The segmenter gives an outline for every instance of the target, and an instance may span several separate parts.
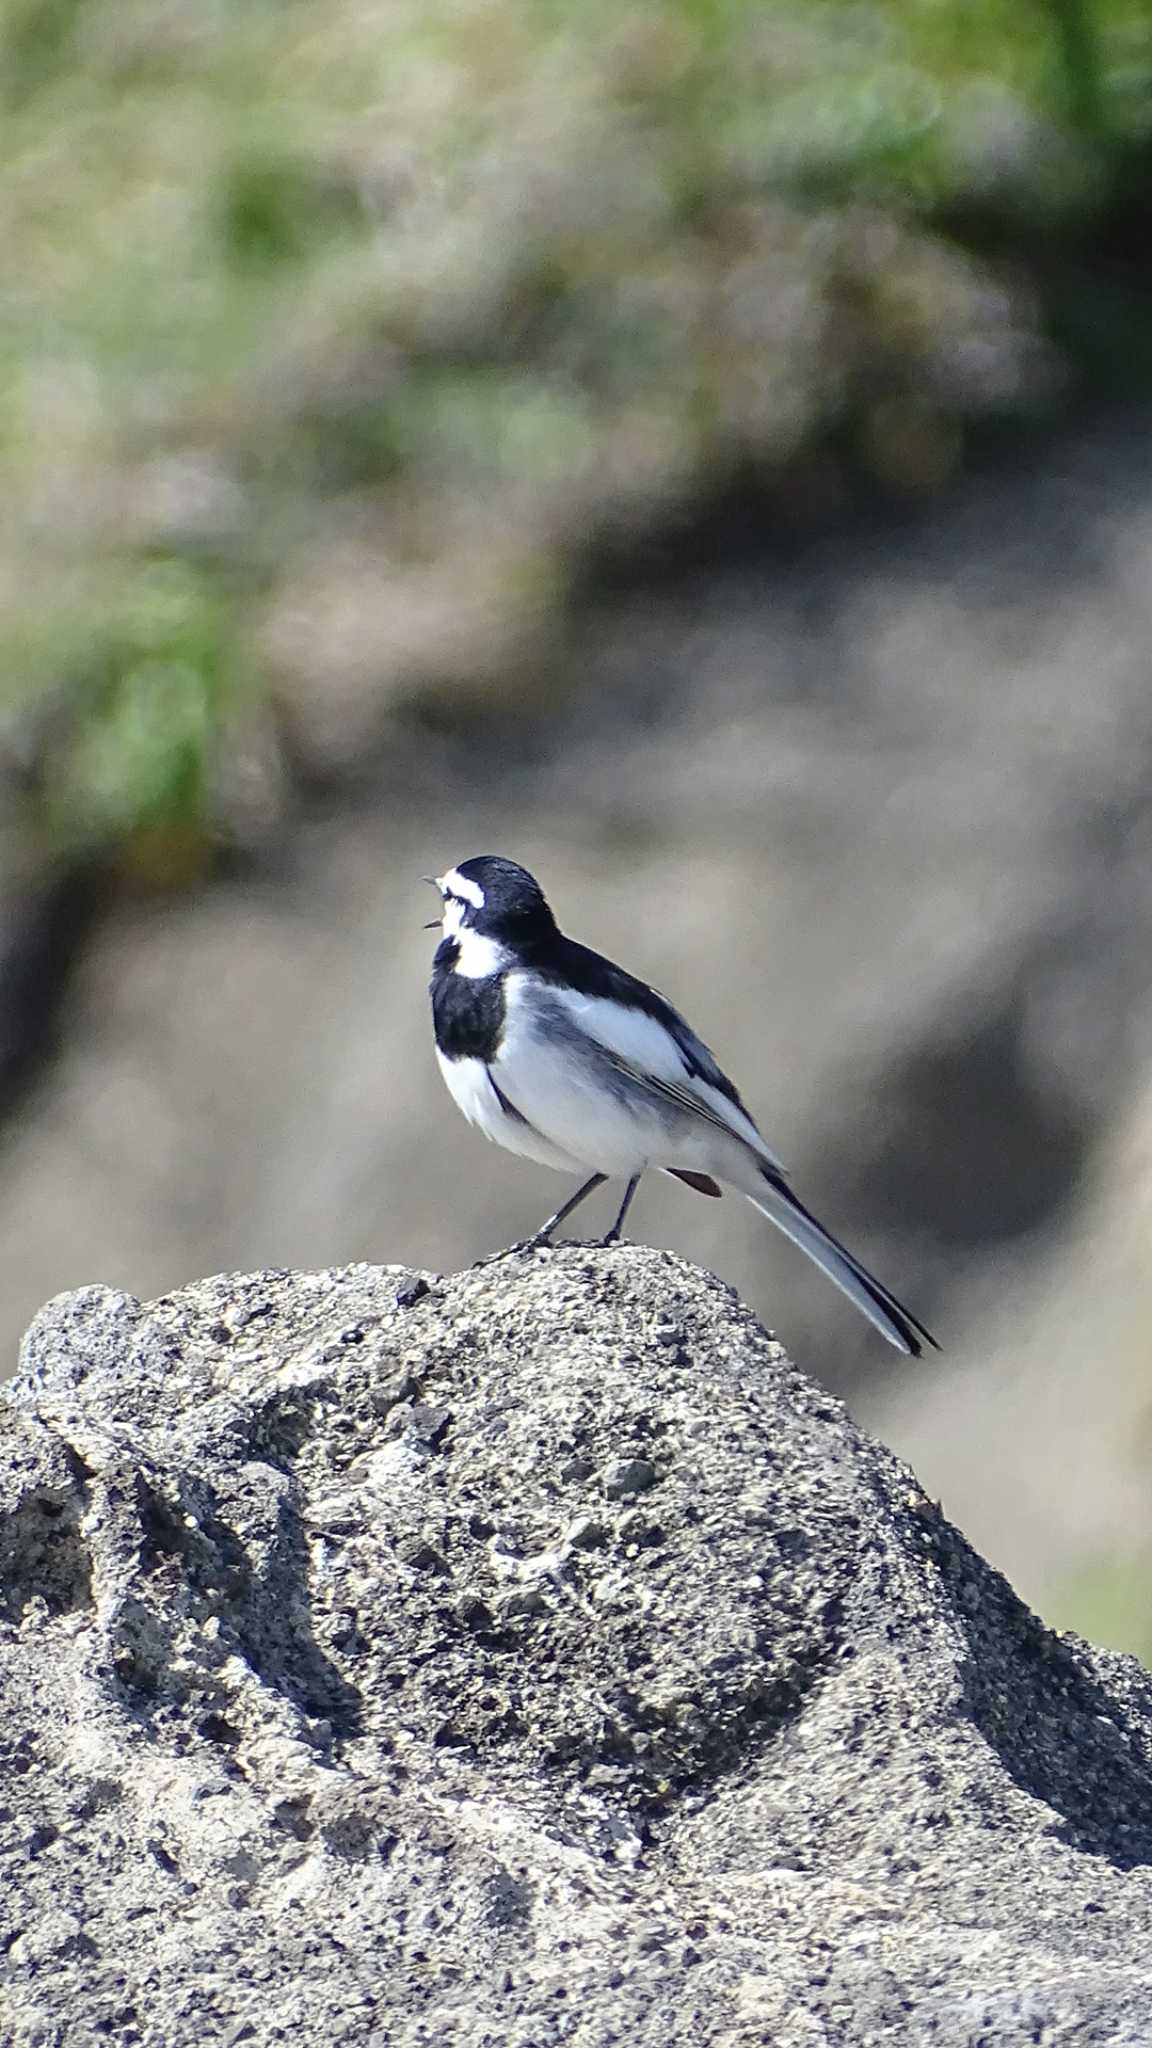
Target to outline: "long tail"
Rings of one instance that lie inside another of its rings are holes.
[[[866,1268],[815,1219],[786,1184],[764,1169],[759,1169],[760,1184],[755,1194],[743,1189],[752,1204],[807,1254],[895,1347],[907,1355],[920,1357],[924,1343],[938,1350],[936,1338]]]

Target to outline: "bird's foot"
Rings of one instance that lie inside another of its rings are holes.
[[[552,1234],[550,1230],[544,1229],[528,1237],[516,1241],[494,1256],[501,1257],[527,1254],[550,1245],[552,1241]]]

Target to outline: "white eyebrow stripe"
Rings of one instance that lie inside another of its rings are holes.
[[[438,885],[444,893],[455,896],[469,903],[476,909],[484,908],[485,896],[481,887],[473,879],[463,877],[457,869],[451,867],[442,877],[438,878]]]

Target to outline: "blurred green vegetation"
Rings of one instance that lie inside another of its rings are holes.
[[[0,424],[7,492],[0,551],[5,650],[0,759],[18,832],[41,849],[118,848],[141,874],[194,876],[221,840],[257,837],[277,815],[291,762],[339,773],[380,743],[403,708],[537,686],[572,575],[591,545],[626,545],[739,475],[783,476],[834,431],[864,466],[899,489],[929,489],[952,472],[974,422],[1036,414],[1103,342],[1135,376],[1152,357],[1152,330],[1121,276],[1113,304],[1085,283],[1086,250],[1123,251],[1127,212],[1144,210],[1152,115],[1152,23],[1144,0],[669,1],[635,10],[614,0],[325,0],[1,0],[0,209],[7,285],[0,341]]]
[[[1056,1630],[1069,1629],[1099,1645],[1139,1657],[1146,1665],[1152,1662],[1152,1622],[1149,1615],[1147,1554],[1122,1557],[1111,1554],[1087,1561],[1080,1570],[1068,1575],[1046,1604],[1045,1619]]]

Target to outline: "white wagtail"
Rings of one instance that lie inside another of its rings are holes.
[[[626,1192],[605,1244],[617,1241],[643,1172],[650,1167],[670,1174],[701,1194],[720,1196],[720,1179],[738,1189],[813,1260],[899,1351],[918,1356],[931,1334],[798,1200],[735,1089],[712,1055],[664,997],[616,965],[562,934],[538,884],[523,867],[500,857],[482,855],[430,878],[442,896],[442,938],[435,954],[431,990],[437,1057],[448,1088],[465,1117],[503,1147],[563,1171],[592,1175],[527,1244],[542,1245],[588,1195],[612,1176],[626,1180]]]

